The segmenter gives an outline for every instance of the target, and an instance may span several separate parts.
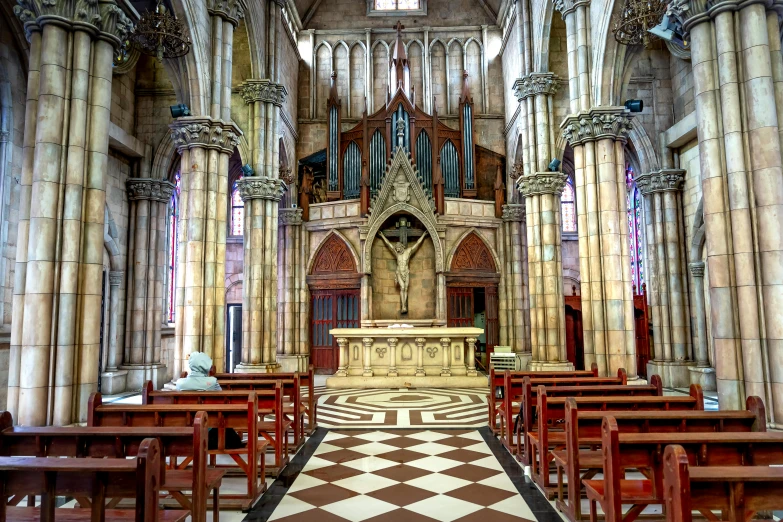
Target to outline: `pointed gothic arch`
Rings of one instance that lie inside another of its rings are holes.
[[[483,236],[475,228],[471,228],[462,235],[455,244],[450,253],[447,264],[451,272],[469,271],[478,272],[497,272],[500,265],[499,258]]]

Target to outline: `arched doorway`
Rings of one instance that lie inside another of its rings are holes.
[[[360,324],[360,278],[354,257],[345,241],[336,234],[331,234],[318,249],[307,280],[311,295],[310,325],[311,361],[317,373],[333,374],[337,369],[338,357],[336,339],[328,332],[333,328],[358,328]]]
[[[476,353],[477,362],[486,369],[489,356],[499,341],[498,304],[498,286],[500,277],[492,253],[482,239],[474,232],[470,232],[460,243],[454,254],[446,276],[447,292],[447,319],[449,327],[480,327],[486,331],[480,338]]]

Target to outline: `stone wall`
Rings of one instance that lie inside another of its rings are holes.
[[[426,239],[410,261],[410,276],[408,306],[408,314],[400,315],[400,296],[395,277],[396,259],[378,236],[372,246],[372,291],[373,319],[397,319],[401,320],[410,319],[432,319],[436,317],[435,303],[436,299],[435,253],[431,239]]]
[[[244,258],[243,243],[241,238],[233,239],[228,240],[226,247],[226,268],[225,272],[226,280],[226,303],[242,303],[242,283],[233,284],[242,280],[243,274],[243,264]]]
[[[306,27],[314,29],[383,28],[392,28],[400,17],[392,16],[366,17],[367,6],[365,1],[355,0],[324,0]],[[428,0],[427,16],[415,17],[408,17],[402,21],[409,28],[426,25],[435,26],[450,26],[491,24],[495,23],[481,7],[479,3],[473,0]]]
[[[693,76],[691,62],[670,56],[670,75],[672,82],[674,120],[678,121],[695,110],[693,87]]]
[[[284,105],[283,103],[279,132],[283,137],[288,156],[289,165],[294,169],[296,165],[296,140],[298,133],[299,103],[298,98],[300,61],[296,45],[285,29],[281,26],[280,30],[286,32],[279,40],[279,82],[285,86],[288,93]]]
[[[135,137],[141,141],[149,144],[156,148],[162,140],[168,136],[170,132],[168,126],[171,121],[170,106],[179,103],[176,97],[172,83],[169,79],[167,70],[154,58],[143,56],[139,60],[136,69],[136,110],[137,115],[136,120]],[[154,175],[163,173],[152,173]]]
[[[136,68],[132,68],[128,73],[119,75],[114,75],[112,79],[112,93],[110,121],[130,135],[134,135],[136,115],[135,98],[136,76]]]

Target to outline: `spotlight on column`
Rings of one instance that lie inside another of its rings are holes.
[[[254,176],[254,170],[249,164],[245,164],[241,169],[244,177]]]
[[[183,104],[179,104],[170,106],[170,111],[173,118],[177,118],[185,116],[191,116],[191,112],[187,105]]]
[[[647,31],[652,34],[662,39],[662,40],[671,42],[682,48],[688,47],[682,32],[681,24],[676,17],[667,11],[662,18],[660,23]]]
[[[644,107],[643,100],[639,100],[631,99],[632,100],[627,100],[624,104],[625,107],[633,113],[639,113],[643,111]]]
[[[553,158],[548,165],[548,170],[551,172],[557,172],[560,165],[561,165],[561,161],[557,158]]]

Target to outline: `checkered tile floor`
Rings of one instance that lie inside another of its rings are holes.
[[[330,430],[324,437],[271,514],[269,521],[292,522],[434,522],[478,522],[535,521],[535,516],[478,431],[469,429],[447,430]]]

